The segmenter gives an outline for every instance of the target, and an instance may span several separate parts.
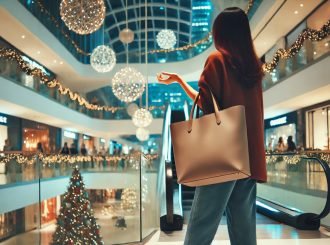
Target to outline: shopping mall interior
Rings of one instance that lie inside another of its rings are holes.
[[[190,111],[194,103],[177,82],[169,85],[158,82],[157,75],[162,72],[178,73],[196,91],[205,62],[210,54],[216,51],[212,34],[212,25],[218,14],[228,7],[238,7],[245,11],[250,24],[252,39],[264,73],[262,81],[264,118],[264,143],[267,173],[267,183],[257,183],[257,238],[260,245],[285,244],[330,244],[330,56],[330,0],[71,0],[0,0],[0,245],[65,244],[125,244],[172,245],[183,244],[196,188],[178,182],[170,124],[189,120]],[[212,243],[218,245],[230,244],[225,212]]]

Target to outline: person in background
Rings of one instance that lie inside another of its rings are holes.
[[[284,152],[285,150],[285,145],[283,139],[283,137],[279,137],[278,143],[277,143],[276,147],[276,151],[279,152]]]
[[[70,151],[70,155],[77,155],[78,153],[78,151],[74,143],[72,143],[69,150]]]
[[[80,153],[81,155],[86,156],[87,154],[87,150],[84,143],[81,145]]]
[[[37,152],[40,153],[44,153],[43,146],[42,148],[42,144],[43,143],[39,142],[37,144]]]
[[[71,154],[70,153],[70,150],[69,150],[67,142],[65,142],[63,148],[61,149],[60,154],[67,155]]]
[[[5,143],[3,149],[3,151],[11,151],[12,149],[11,145],[10,144],[9,139],[6,139],[4,143]]]
[[[296,146],[294,142],[293,141],[293,137],[291,136],[290,135],[287,139],[287,151],[290,152],[296,151]]]

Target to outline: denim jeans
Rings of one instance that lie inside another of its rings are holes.
[[[198,187],[196,189],[185,240],[184,245],[208,245],[212,243],[224,211],[226,211],[227,223],[231,245],[256,245],[256,181],[251,179],[241,179],[243,180],[232,181],[224,183]]]

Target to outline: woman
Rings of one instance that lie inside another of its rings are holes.
[[[283,142],[283,137],[279,137],[278,143],[276,147],[276,151],[280,152],[284,152],[286,148],[285,147],[284,140]]]
[[[198,104],[205,114],[214,113],[208,88],[209,86],[216,98],[222,110],[232,106],[239,105],[245,105],[251,174],[250,178],[218,184],[198,187],[196,189],[184,245],[198,245],[211,244],[223,214],[226,210],[227,221],[231,244],[256,245],[256,181],[266,182],[266,171],[264,141],[262,86],[261,82],[263,74],[260,63],[254,49],[248,19],[244,11],[238,8],[227,8],[217,16],[214,22],[212,31],[214,43],[217,51],[211,53],[206,62],[199,81],[200,97]],[[156,77],[161,83],[170,84],[176,81],[180,84],[191,99],[195,99],[198,93],[177,74],[163,72]]]
[[[296,151],[296,146],[294,142],[293,141],[293,137],[291,136],[290,135],[287,139],[287,150],[288,152],[292,152]]]

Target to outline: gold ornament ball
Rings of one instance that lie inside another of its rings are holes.
[[[94,1],[86,0],[62,0],[60,6],[60,14],[61,18],[68,28],[78,34],[83,35],[89,34],[94,32],[100,28],[104,21],[105,17],[106,8],[105,7],[104,0],[92,0]]]
[[[120,32],[119,37],[120,41],[126,44],[133,42],[134,38],[134,33],[131,29],[127,28],[124,29]]]

